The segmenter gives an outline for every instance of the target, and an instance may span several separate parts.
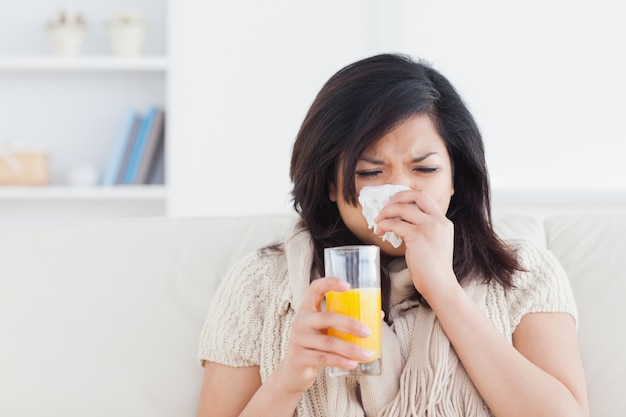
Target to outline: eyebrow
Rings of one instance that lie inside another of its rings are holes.
[[[437,155],[439,153],[437,152],[429,152],[425,154],[412,159],[410,163],[418,163],[423,161],[433,155]],[[384,161],[364,156],[359,158],[359,161],[364,161],[372,164],[379,165],[383,165]]]

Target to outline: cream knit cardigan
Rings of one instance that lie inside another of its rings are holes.
[[[491,416],[489,410],[469,379],[432,310],[406,298],[411,292],[412,280],[400,261],[391,266],[391,310],[392,328],[383,323],[383,375],[378,377],[354,377],[332,378],[322,370],[311,388],[303,394],[294,415],[310,417],[417,416],[439,417],[466,416]],[[235,367],[259,365],[262,381],[266,380],[285,355],[293,319],[303,300],[310,281],[313,251],[309,234],[297,223],[285,241],[285,252],[259,251],[241,260],[222,282],[212,301],[201,336],[198,357],[201,362],[208,360]],[[515,328],[525,314],[532,312],[567,312],[577,320],[575,301],[566,274],[552,254],[525,241],[508,241],[516,250],[527,272],[514,275],[514,288],[505,290],[493,280],[490,284],[473,283],[464,289],[499,330],[510,342]]]

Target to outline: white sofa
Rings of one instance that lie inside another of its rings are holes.
[[[230,265],[246,253],[280,236],[292,220],[292,216],[279,214],[248,217],[175,219],[108,220],[72,225],[0,230],[0,416],[7,417],[121,417],[182,417],[195,415],[202,374],[202,370],[196,360],[197,343],[207,307],[216,286]],[[626,417],[626,277],[622,265],[626,255],[626,215],[592,215],[556,216],[543,219],[510,214],[498,218],[498,229],[503,235],[528,238],[552,250],[568,272],[579,306],[579,337],[589,388],[592,413],[595,417]]]

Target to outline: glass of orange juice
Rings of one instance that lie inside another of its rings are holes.
[[[324,249],[325,275],[339,278],[350,283],[350,289],[344,292],[329,291],[325,296],[325,306],[326,310],[350,316],[358,320],[371,330],[371,336],[363,338],[331,328],[328,329],[328,334],[357,345],[364,349],[374,352],[371,358],[366,362],[359,361],[358,366],[352,370],[333,367],[329,368],[329,376],[368,375],[380,375],[382,371],[381,310],[380,265],[380,251],[378,246],[372,245],[352,245]]]

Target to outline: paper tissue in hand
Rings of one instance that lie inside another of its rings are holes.
[[[366,186],[361,189],[358,200],[362,207],[362,212],[368,224],[369,228],[375,231],[377,226],[374,220],[392,196],[400,191],[409,190],[410,188],[402,185],[387,184],[379,186]],[[382,237],[383,241],[387,241],[395,248],[399,247],[402,243],[402,238],[392,232],[386,232]]]

